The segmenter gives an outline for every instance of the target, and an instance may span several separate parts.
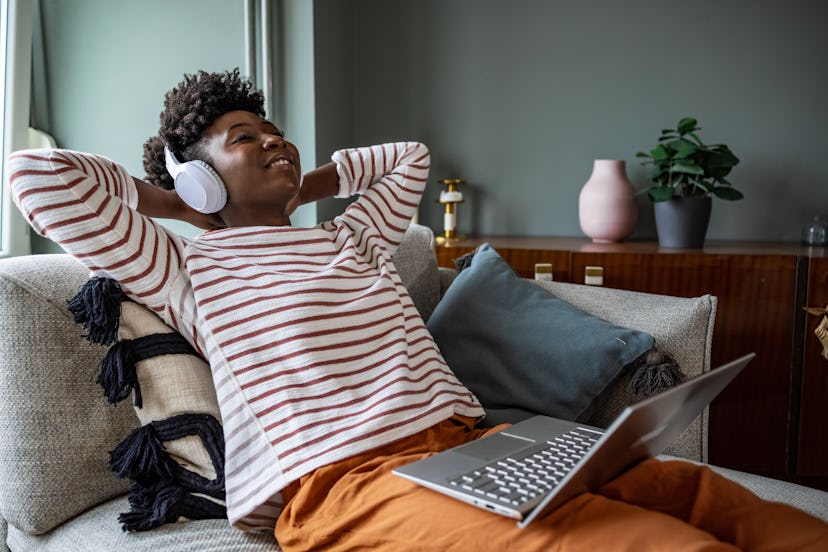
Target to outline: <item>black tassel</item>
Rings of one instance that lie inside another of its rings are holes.
[[[142,408],[142,396],[136,368],[137,356],[131,340],[122,340],[111,346],[101,364],[101,370],[97,382],[103,388],[108,401],[113,404],[125,400],[134,389],[135,394],[134,403],[136,407]]]
[[[143,407],[140,383],[138,376],[138,362],[164,355],[177,354],[188,354],[197,356],[195,349],[177,332],[148,334],[131,340],[122,340],[112,345],[102,363],[99,377],[97,381],[103,388],[108,401],[113,404],[122,401],[133,391],[135,392],[134,405],[139,408]]]
[[[86,332],[83,336],[93,343],[107,345],[115,341],[117,337],[121,308],[124,295],[119,284],[113,279],[99,276],[89,279],[68,303],[68,309],[73,314],[75,323],[83,324]]]
[[[156,430],[156,434],[161,441],[174,441],[190,435],[195,435],[199,437],[205,450],[208,454],[216,474],[215,480],[208,480],[195,472],[181,468],[176,470],[176,478],[179,485],[187,491],[208,495],[220,499],[225,499],[224,472],[224,442],[222,428],[217,419],[210,414],[200,413],[188,413],[177,415],[165,420],[160,420],[152,422]]]
[[[130,511],[119,514],[118,520],[122,525],[122,531],[143,531],[151,529],[158,526],[154,524],[153,517],[152,501],[153,497],[148,489],[136,484],[129,494]]]
[[[172,477],[178,465],[167,453],[152,424],[148,424],[132,431],[125,440],[116,446],[110,453],[110,459],[109,466],[118,478],[129,478],[138,482],[156,479],[163,477]]]
[[[474,251],[463,255],[459,257],[454,260],[455,268],[455,273],[458,274],[467,268],[471,266],[472,260],[475,253]]]
[[[632,391],[639,396],[648,397],[672,387],[686,380],[686,376],[681,371],[674,358],[669,354],[653,349],[646,353],[643,360],[635,371],[629,384]]]
[[[179,517],[184,517],[190,519],[227,519],[226,507],[222,504],[220,504],[203,497],[187,493],[183,493],[183,495],[180,499],[177,506]]]
[[[218,420],[208,414],[183,414],[164,420],[157,420],[133,431],[111,454],[110,468],[120,477],[130,477],[135,481],[129,497],[130,511],[118,515],[124,531],[144,531],[174,522],[182,517],[190,519],[218,519],[227,517],[226,506],[207,497],[224,501],[224,446],[222,430]],[[162,442],[180,439],[189,435],[198,435],[209,455],[217,474],[215,479],[211,481],[180,466],[172,460],[163,448]]]
[[[182,517],[190,519],[218,519],[227,517],[226,508],[222,505],[201,497],[189,494],[169,481],[160,481],[145,487],[136,485],[131,492],[129,498],[131,508],[130,512],[119,514],[119,520],[124,531],[146,531],[177,520]]]
[[[123,531],[146,531],[177,520],[179,516],[175,513],[175,506],[177,496],[181,491],[171,486],[159,483],[147,487],[135,486],[129,496],[129,500],[131,508],[129,512],[120,514],[119,518]]]

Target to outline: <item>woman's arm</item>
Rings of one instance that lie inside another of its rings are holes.
[[[375,228],[385,240],[387,249],[392,253],[396,250],[417,209],[427,181],[430,165],[430,153],[424,144],[413,142],[397,143],[336,151],[333,156],[340,179],[340,190],[337,197],[345,197],[360,193],[360,198],[348,207],[344,215],[357,223]]]
[[[337,172],[335,163],[331,162],[306,173],[303,177],[299,194],[295,197],[293,202],[289,203],[286,210],[288,215],[292,214],[298,206],[333,197],[339,192],[339,177]]]
[[[148,183],[137,184],[123,167],[103,157],[64,150],[26,150],[11,154],[8,159],[9,182],[15,202],[36,232],[56,242],[91,270],[109,275],[119,281],[130,296],[168,318],[164,312],[169,298],[169,287],[180,272],[183,261],[184,241],[144,214],[151,213],[166,216],[171,215],[168,195],[148,189]]]

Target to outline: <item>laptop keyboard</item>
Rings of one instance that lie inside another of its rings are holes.
[[[519,451],[521,455],[512,455],[498,459],[485,466],[462,475],[450,481],[451,485],[469,491],[511,507],[517,507],[529,501],[537,501],[545,493],[555,487],[588,451],[600,437],[600,433],[582,429],[573,429],[545,443]]]

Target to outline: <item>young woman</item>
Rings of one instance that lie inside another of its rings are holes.
[[[481,436],[473,422],[484,413],[477,400],[449,370],[390,261],[416,209],[428,176],[429,152],[422,144],[408,142],[337,151],[332,162],[303,175],[299,152],[264,115],[262,95],[236,72],[191,75],[166,95],[159,134],[145,144],[146,181],[131,177],[121,166],[99,156],[59,150],[23,151],[10,156],[10,183],[17,203],[36,231],[53,240],[93,270],[117,279],[130,297],[148,306],[186,337],[209,360],[221,410],[226,443],[226,496],[229,521],[243,530],[273,529],[284,550],[351,548],[410,549],[631,549],[734,549],[719,538],[742,547],[759,543],[784,549],[826,542],[826,525],[792,508],[768,504],[707,470],[683,463],[645,462],[598,493],[582,495],[528,528],[520,531],[513,522],[416,487],[389,472],[398,465]],[[339,217],[311,228],[292,228],[289,217],[299,205],[327,197],[360,195]],[[193,241],[178,237],[150,217],[182,219],[208,230]],[[715,502],[724,495],[734,501],[723,509]],[[774,531],[766,521],[769,515],[777,516]]]

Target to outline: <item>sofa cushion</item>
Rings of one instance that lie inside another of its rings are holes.
[[[48,531],[96,504],[127,492],[128,484],[112,477],[107,468],[108,453],[137,423],[133,409],[127,405],[115,407],[106,403],[95,380],[105,348],[91,344],[83,338],[66,307],[68,301],[88,277],[88,271],[67,255],[40,255],[0,260],[0,375],[0,388],[4,393],[0,408],[0,514],[19,530],[34,534]]]
[[[828,492],[785,481],[712,465],[706,465],[713,471],[736,483],[740,484],[761,498],[769,501],[789,504],[818,518],[828,522]],[[656,457],[661,460],[679,460],[680,458],[667,454],[663,454]]]
[[[671,354],[688,378],[696,376],[710,369],[713,330],[716,315],[717,297],[710,295],[688,298],[653,294],[595,286],[554,281],[531,281],[557,297],[591,314],[614,324],[622,325],[644,331],[654,336],[660,350]],[[633,371],[625,370],[596,398],[578,421],[600,427],[606,427],[614,420],[624,407],[639,399],[629,389]],[[702,413],[666,452],[681,457],[698,461],[707,461],[707,440],[708,408]],[[441,289],[448,290],[458,276],[453,269],[440,268]]]
[[[129,506],[124,496],[106,502],[68,521],[55,531],[42,535],[28,535],[10,526],[8,536],[10,548],[16,552],[36,551],[65,552],[97,551],[106,552],[161,552],[165,551],[234,552],[276,552],[280,549],[272,533],[247,533],[231,528],[227,520],[216,519],[195,521],[179,524],[169,524],[147,532],[123,532],[113,520]]]
[[[451,369],[477,396],[493,423],[514,422],[536,413],[574,421],[619,373],[654,347],[654,338],[645,332],[609,323],[569,304],[528,281],[521,279],[490,245],[484,244],[478,248],[469,267],[461,272],[438,305],[427,325]]]
[[[137,417],[142,425],[190,413],[204,413],[216,420],[221,419],[209,364],[188,346],[191,351],[149,355],[136,363],[141,399],[140,404],[135,404]],[[154,339],[159,338],[156,352],[161,353],[162,348],[173,338],[179,338],[180,334],[168,326],[156,315],[145,307],[133,302],[125,302],[122,306],[122,311],[118,334],[121,344],[144,339],[151,347]],[[216,470],[210,456],[197,436],[193,435],[165,443],[165,448],[178,463],[208,479],[216,479]]]
[[[117,477],[131,480],[130,509],[118,517],[125,530],[148,530],[170,522],[187,519],[226,518],[224,479],[224,444],[218,404],[209,366],[183,337],[143,305],[126,300],[117,282],[106,277],[96,277],[89,280],[69,304],[76,321],[84,323],[89,340],[112,345],[103,362],[98,380],[109,402],[116,403],[131,397],[141,426],[135,429],[110,452],[110,466]]]

